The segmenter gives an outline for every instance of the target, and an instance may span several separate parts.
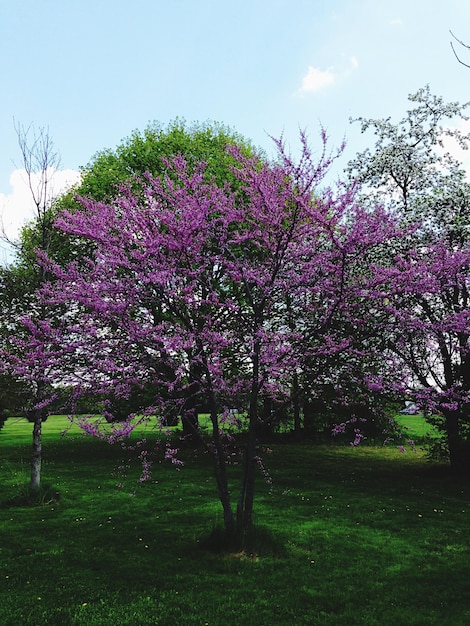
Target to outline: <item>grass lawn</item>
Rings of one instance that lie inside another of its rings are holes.
[[[396,448],[272,444],[263,456],[272,483],[259,479],[255,508],[259,536],[257,550],[223,555],[208,549],[204,539],[221,520],[209,459],[202,451],[183,450],[185,464],[179,472],[169,464],[156,464],[151,481],[138,486],[139,469],[130,469],[123,489],[114,485],[122,480],[115,468],[127,465],[123,450],[73,432],[62,438],[63,418],[50,418],[44,426],[44,481],[53,484],[61,498],[33,508],[5,505],[29,478],[30,424],[8,420],[0,435],[0,595],[0,625],[7,626],[71,625],[260,626],[418,625],[463,626],[470,624],[469,485],[449,474],[447,468],[425,462],[422,452],[401,454]]]
[[[416,438],[418,441],[428,437],[432,437],[437,432],[434,426],[430,425],[421,414],[413,415],[406,415],[398,414],[394,417],[400,425],[404,428],[405,432],[410,439]]]

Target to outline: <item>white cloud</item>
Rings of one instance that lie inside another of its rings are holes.
[[[27,175],[25,169],[16,169],[11,173],[9,181],[12,191],[6,194],[0,192],[0,219],[6,234],[10,240],[14,240],[18,237],[21,227],[35,217],[34,209],[35,207],[27,179]],[[47,201],[50,201],[65,191],[80,179],[80,172],[73,170],[51,170],[46,173],[50,184]],[[33,174],[31,181],[33,189],[37,189],[40,182],[41,173]]]
[[[441,151],[442,153],[447,152],[461,164],[462,168],[466,173],[467,180],[470,182],[470,150],[462,148],[456,140],[451,137],[446,137],[442,140],[444,145]],[[449,130],[457,130],[465,136],[469,136],[469,144],[470,142],[470,120],[462,120],[453,127],[448,127]]]
[[[357,70],[360,65],[356,56],[351,56],[349,59],[349,65],[340,72],[337,72],[334,67],[331,67],[326,70],[322,70],[313,66],[309,66],[306,75],[303,77],[301,86],[296,93],[300,95],[319,91],[334,84],[339,78],[345,78],[349,76],[351,72]]]
[[[335,83],[335,76],[332,68],[324,71],[309,65],[307,73],[302,80],[302,84],[299,90],[300,94],[315,92]]]

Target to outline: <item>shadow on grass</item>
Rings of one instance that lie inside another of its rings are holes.
[[[41,485],[39,491],[34,494],[30,494],[29,484],[25,483],[26,484],[19,485],[17,493],[2,501],[0,501],[0,509],[29,507],[48,506],[58,504],[61,498],[60,493],[55,486],[47,483]]]
[[[355,624],[458,626],[470,623],[468,609],[468,482],[450,476],[448,467],[425,463],[422,452],[401,454],[396,449],[273,443],[263,449],[263,460],[273,480],[268,485],[258,476],[255,525],[242,544],[234,545],[226,541],[209,456],[200,450],[185,449],[181,455],[186,464],[178,470],[156,461],[151,481],[138,485],[140,468],[130,469],[124,488],[116,488],[115,468],[127,463],[125,450],[94,440],[56,437],[45,447],[45,474],[61,493],[60,504],[33,508],[24,500],[29,446],[12,444],[3,448],[0,467],[7,494],[0,483],[1,500],[10,498],[10,508],[0,516],[0,559],[3,565],[0,580],[0,624],[7,626],[47,624],[82,626],[184,625],[225,624],[348,626]],[[239,466],[230,467],[232,493],[236,493]],[[55,492],[44,482],[43,504]]]
[[[276,557],[286,557],[288,553],[286,546],[286,541],[285,537],[264,526],[254,525],[241,534],[234,537],[227,534],[223,526],[218,525],[214,527],[208,535],[204,536],[200,542],[200,547],[205,551],[219,555],[225,554],[230,556],[243,558]]]

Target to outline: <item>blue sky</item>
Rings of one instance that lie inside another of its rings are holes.
[[[166,123],[178,116],[190,121],[216,120],[227,124],[269,152],[272,146],[269,136],[282,134],[295,147],[299,127],[307,130],[314,145],[322,123],[335,145],[345,136],[348,142],[346,157],[351,157],[366,144],[349,117],[401,117],[407,108],[407,95],[428,83],[432,92],[450,101],[470,101],[470,70],[458,64],[451,50],[449,30],[470,43],[470,2],[464,0],[241,0],[229,3],[217,0],[0,0],[0,207],[6,220],[23,220],[24,201],[10,180],[20,157],[13,121],[47,127],[62,156],[62,168],[76,170],[101,149],[114,147],[135,129],[143,129],[152,119]]]

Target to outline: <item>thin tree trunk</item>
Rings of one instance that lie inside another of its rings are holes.
[[[256,429],[250,426],[245,454],[243,469],[242,486],[239,500],[237,508],[237,523],[238,531],[243,535],[245,531],[251,527],[253,522],[253,511],[255,487],[256,461]]]
[[[305,432],[309,434],[313,432],[314,428],[314,412],[312,402],[310,399],[305,398],[303,402],[303,428]]]
[[[243,466],[243,471],[239,498],[237,506],[237,530],[243,541],[243,536],[245,532],[252,524],[255,484],[256,456],[256,448],[258,417],[258,404],[260,387],[259,380],[259,366],[260,344],[259,340],[256,340],[253,353],[253,369],[249,411],[249,426],[248,437]]]
[[[225,462],[220,459],[216,451],[214,454],[214,460],[216,483],[217,483],[219,499],[222,505],[223,511],[224,527],[227,538],[232,541],[236,533],[235,519],[230,500],[230,494],[228,484]]]
[[[222,441],[221,442],[216,403],[212,393],[210,399],[210,413],[213,430],[214,451],[213,449],[214,469],[219,498],[223,509],[224,527],[228,539],[231,540],[235,537],[235,519],[230,499],[230,495],[228,483],[226,456]]]
[[[294,372],[293,377],[292,396],[294,419],[294,432],[297,439],[300,439],[301,433],[300,406],[300,400],[299,396],[300,392],[299,387],[299,381],[297,372]]]
[[[231,504],[229,486],[228,486],[227,463],[226,456],[220,432],[217,403],[212,383],[210,369],[208,365],[202,343],[203,342],[197,341],[198,351],[202,358],[202,367],[205,374],[207,385],[207,395],[209,407],[209,412],[212,425],[213,443],[213,447],[212,452],[214,464],[214,470],[218,492],[219,499],[223,509],[224,527],[227,538],[231,541],[235,536],[235,518]]]
[[[42,448],[42,418],[40,417],[33,421],[33,435],[32,450],[31,471],[29,491],[31,497],[33,498],[37,496],[39,492],[41,479]]]
[[[196,366],[192,365],[190,369],[190,378],[188,387],[186,390],[182,419],[183,435],[187,440],[197,441],[196,434],[199,426],[198,413],[198,405],[200,402],[200,386],[199,382],[201,375],[201,373],[197,371]]]

